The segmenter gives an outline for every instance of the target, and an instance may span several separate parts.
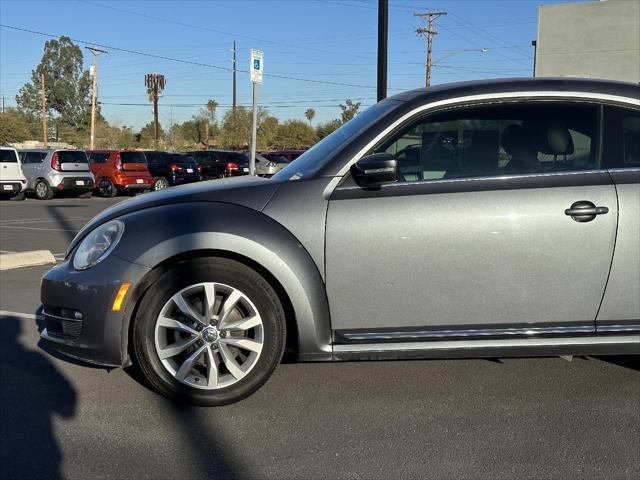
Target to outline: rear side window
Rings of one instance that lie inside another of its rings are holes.
[[[625,112],[623,118],[623,163],[625,167],[640,167],[640,112]]]
[[[47,153],[45,152],[26,152],[25,155],[24,159],[24,163],[41,163],[47,155]]]
[[[106,163],[108,158],[109,158],[109,154],[107,153],[94,153],[90,154],[90,162],[96,164],[101,164]]]
[[[88,159],[84,151],[58,151],[58,160],[61,164],[64,163],[88,163]]]
[[[0,162],[7,162],[16,163],[18,162],[18,158],[15,151],[11,150],[0,150]]]
[[[142,152],[121,152],[120,156],[121,158],[121,163],[125,164],[126,163],[147,163],[146,155]]]

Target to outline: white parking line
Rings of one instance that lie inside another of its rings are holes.
[[[61,221],[57,219],[53,219],[49,218],[39,219],[22,219],[6,220],[0,221],[0,226],[9,226],[25,224],[32,223],[53,223]],[[68,218],[62,220],[64,221],[87,221],[91,218],[80,217],[78,218]]]
[[[19,318],[34,320],[38,319],[42,319],[44,317],[40,314],[36,315],[32,314],[17,312],[10,311],[0,310],[0,317],[11,316]]]
[[[0,225],[0,227],[8,229],[24,229],[28,230],[47,231],[64,231],[77,233],[79,230],[66,229],[52,228],[27,227],[19,226],[18,226]]]

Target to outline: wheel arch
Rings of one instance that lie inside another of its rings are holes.
[[[135,228],[145,228],[137,217],[144,217],[144,223],[150,225],[164,224],[179,228],[165,228],[144,236],[141,242],[139,237],[118,251],[119,256],[129,261],[149,267],[150,271],[137,284],[127,304],[121,334],[123,364],[129,364],[128,358],[131,328],[136,315],[136,309],[145,293],[160,276],[179,263],[199,258],[216,257],[233,259],[248,266],[264,277],[276,291],[285,311],[287,331],[287,349],[302,358],[329,360],[331,356],[330,338],[331,334],[328,303],[324,284],[315,263],[306,250],[286,229],[270,217],[249,208],[219,203],[198,202],[163,206],[121,217],[127,223],[132,222]]]

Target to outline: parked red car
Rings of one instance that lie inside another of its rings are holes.
[[[91,170],[95,178],[95,190],[100,197],[114,197],[119,192],[132,192],[150,190],[153,186],[153,178],[148,169],[145,154],[139,151],[121,150],[94,150],[87,151]]]
[[[271,151],[266,153],[262,153],[265,157],[269,158],[269,155],[275,155],[280,156],[286,158],[290,163],[304,153],[307,150],[297,149],[282,149],[284,150]]]

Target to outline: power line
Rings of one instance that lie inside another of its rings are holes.
[[[226,71],[232,71],[232,67],[227,67],[211,64],[170,57],[127,49],[73,38],[69,38],[74,42],[86,45],[91,45],[125,53],[139,55],[157,59],[210,68]],[[344,83],[304,78],[286,75],[271,73],[264,73],[263,75],[268,77],[296,81],[329,85],[376,89],[376,86]],[[4,24],[0,24],[1,27],[23,32],[35,34],[51,38],[59,38],[59,35],[52,34]],[[237,69],[238,72],[245,73],[249,73],[249,70]],[[397,88],[394,90],[403,90]]]

